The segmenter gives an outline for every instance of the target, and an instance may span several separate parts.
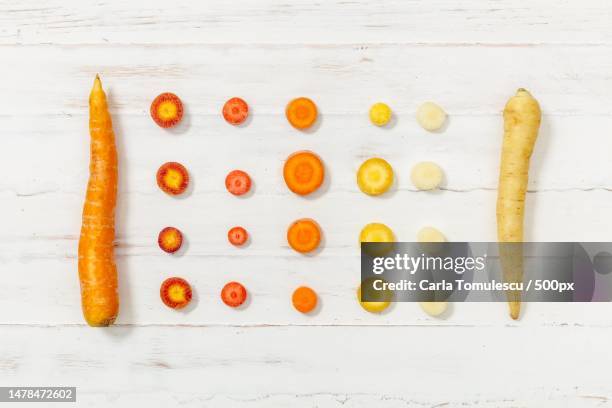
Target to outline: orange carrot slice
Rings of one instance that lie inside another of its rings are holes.
[[[298,288],[293,292],[292,299],[292,303],[295,309],[302,313],[308,313],[315,309],[318,301],[316,293],[311,288],[304,286]]]
[[[179,163],[175,162],[167,162],[158,169],[156,178],[158,186],[165,192],[170,195],[178,195],[183,193],[187,188],[189,181],[189,175],[187,169]]]
[[[300,97],[290,101],[286,108],[286,115],[287,119],[292,126],[300,130],[306,129],[312,126],[316,121],[318,114],[317,108],[314,102],[308,98],[304,97]]]
[[[228,232],[228,239],[231,244],[237,246],[241,246],[247,242],[248,238],[248,232],[244,228],[240,226],[232,227]]]
[[[181,309],[188,305],[192,298],[192,290],[190,284],[185,280],[178,277],[173,277],[165,280],[162,284],[160,290],[160,296],[163,303],[170,308],[177,309]]]
[[[231,194],[239,196],[245,194],[250,190],[251,186],[251,180],[248,174],[241,170],[233,170],[226,176],[225,183],[227,189]]]
[[[183,105],[179,97],[172,93],[162,93],[155,98],[151,104],[150,111],[151,116],[158,125],[163,128],[169,128],[178,124],[183,116]]]
[[[243,304],[247,297],[247,292],[244,286],[237,282],[228,282],[223,288],[221,294],[222,301],[228,306],[233,307],[237,307]]]
[[[300,195],[307,195],[317,190],[323,182],[325,173],[323,164],[321,160],[315,153],[308,151],[299,151],[289,156],[285,163],[283,171],[283,177],[289,189],[293,192]]]
[[[248,105],[243,99],[236,97],[230,99],[224,104],[222,112],[224,119],[229,123],[233,125],[237,125],[241,124],[248,118],[249,109]]]
[[[173,253],[180,249],[183,239],[181,231],[174,227],[166,227],[159,232],[158,239],[158,244],[160,248],[164,251],[168,253]]]
[[[288,229],[287,234],[287,240],[290,246],[296,251],[302,253],[307,253],[313,251],[319,246],[321,238],[321,232],[317,223],[311,219],[299,219],[292,223]]]

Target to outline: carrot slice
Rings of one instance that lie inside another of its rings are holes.
[[[393,183],[394,175],[393,169],[389,163],[383,159],[379,158],[371,158],[362,163],[357,174],[357,183],[362,192],[372,196],[380,195],[387,191]]]
[[[183,193],[187,188],[189,181],[189,175],[187,169],[179,163],[175,162],[168,162],[159,167],[156,178],[158,186],[165,192],[170,195],[178,195]]]
[[[228,232],[228,239],[231,244],[237,246],[241,246],[247,242],[248,238],[248,232],[244,228],[240,226],[232,227]]]
[[[317,190],[323,182],[325,173],[323,164],[321,160],[315,153],[308,151],[299,151],[289,156],[284,164],[283,175],[284,179],[289,189],[293,192],[300,195],[307,195]]]
[[[321,232],[317,223],[311,219],[299,219],[292,223],[288,229],[287,234],[287,240],[290,246],[296,251],[302,253],[307,253],[313,251],[319,246],[321,238]]]
[[[237,125],[241,124],[248,118],[249,109],[248,105],[243,99],[236,97],[230,99],[224,104],[222,112],[224,119],[229,123],[233,125]]]
[[[362,308],[367,311],[371,313],[380,313],[389,307],[393,298],[392,292],[388,291],[382,292],[381,294],[377,294],[381,301],[362,301],[362,286],[366,292],[372,290],[372,284],[367,282],[363,282],[357,289],[357,299]],[[371,297],[376,298],[375,295]]]
[[[188,305],[192,298],[192,290],[190,284],[184,279],[177,277],[173,277],[165,280],[162,284],[160,290],[160,297],[164,304],[169,307],[175,309],[181,309]]]
[[[304,286],[298,288],[293,292],[292,299],[292,303],[295,309],[302,313],[308,313],[312,311],[316,306],[318,302],[317,295],[311,288]]]
[[[251,186],[251,180],[248,174],[241,170],[233,170],[226,176],[225,183],[227,189],[231,194],[239,196],[245,194],[250,190]]]
[[[173,253],[180,249],[183,239],[181,231],[174,227],[166,227],[159,232],[158,239],[158,244],[162,250],[168,253]]]
[[[292,126],[300,130],[306,129],[312,126],[316,121],[318,114],[317,108],[314,102],[308,98],[304,97],[300,97],[290,101],[286,108],[286,115],[287,119]]]
[[[237,307],[244,303],[247,297],[247,292],[244,286],[237,282],[228,282],[223,288],[221,294],[222,301],[228,306],[233,307]]]
[[[179,97],[172,93],[166,93],[159,94],[152,102],[150,109],[151,118],[162,128],[169,128],[178,124],[181,120],[183,116],[183,104]]]

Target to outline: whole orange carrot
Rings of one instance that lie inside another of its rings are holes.
[[[115,217],[115,209],[117,192],[118,164],[114,133],[105,95],[100,79],[97,75],[89,98],[90,112],[90,175],[83,212],[81,233],[79,243],[78,265],[82,300],[83,315],[90,326],[107,326],[113,323],[117,316],[119,307],[117,270],[114,259]]]

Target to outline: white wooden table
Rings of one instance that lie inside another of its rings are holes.
[[[519,322],[509,321],[505,304],[456,304],[447,319],[428,319],[415,304],[398,304],[382,315],[369,315],[357,305],[354,291],[359,279],[357,235],[363,224],[380,220],[393,228],[400,240],[413,240],[420,226],[435,225],[451,240],[495,240],[495,202],[503,105],[518,87],[528,87],[540,101],[545,115],[532,166],[527,207],[527,239],[534,241],[609,241],[612,228],[612,4],[606,0],[494,0],[284,1],[166,1],[0,0],[0,374],[0,385],[61,385],[78,387],[78,406],[334,407],[465,406],[494,407],[591,407],[611,405],[612,307],[608,304],[530,304]],[[121,159],[117,230],[122,307],[116,327],[91,329],[82,320],[75,258],[88,161],[87,97],[94,75],[99,72],[109,93]],[[309,148],[322,155],[330,176],[324,194],[306,200],[289,193],[282,180],[281,165],[290,152]],[[393,192],[382,198],[366,197],[356,188],[355,171],[361,162],[372,155],[387,158],[399,178]],[[325,233],[325,248],[315,257],[300,257],[289,249],[283,236],[288,223],[304,215],[318,219]],[[164,90],[179,94],[187,106],[186,121],[176,133],[159,129],[147,115],[151,100]],[[176,200],[162,194],[153,180],[159,164],[172,160],[183,162],[192,173],[195,188],[188,198]],[[292,129],[283,117],[285,102],[301,94],[315,99],[323,118],[317,131],[303,134]],[[186,312],[169,311],[159,300],[159,282],[173,274],[187,278],[196,287],[195,305]],[[414,191],[408,177],[411,166],[422,159],[438,162],[447,173],[443,191],[433,194]],[[426,99],[438,102],[451,116],[445,133],[429,135],[414,120],[415,108]],[[242,96],[252,106],[252,121],[244,128],[229,127],[219,115],[223,102],[231,96]],[[303,283],[319,292],[323,306],[315,316],[301,316],[290,307],[290,292]],[[224,190],[224,175],[233,168],[243,168],[254,177],[256,194],[247,199],[235,199]],[[162,253],[156,245],[157,232],[168,224],[184,230],[189,246],[180,258]],[[252,297],[245,310],[230,310],[219,301],[219,290],[229,279],[244,282]],[[377,129],[368,122],[367,109],[375,101],[387,101],[398,117],[391,129]],[[233,225],[245,225],[254,239],[248,248],[237,250],[225,241],[226,230]]]

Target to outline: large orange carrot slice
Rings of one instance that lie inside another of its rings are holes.
[[[309,151],[299,151],[289,156],[286,161],[283,170],[283,177],[289,189],[293,192],[300,195],[306,195],[312,193],[320,187],[323,182],[325,173],[323,163],[317,155]]]
[[[113,247],[115,235],[115,212],[118,172],[118,162],[111,117],[109,113],[105,94],[98,76],[96,76],[89,100],[90,110],[90,175],[83,212],[81,232],[78,253],[78,265],[81,290],[83,315],[90,326],[107,326],[113,323],[118,313],[119,304],[118,293],[118,282]]]

